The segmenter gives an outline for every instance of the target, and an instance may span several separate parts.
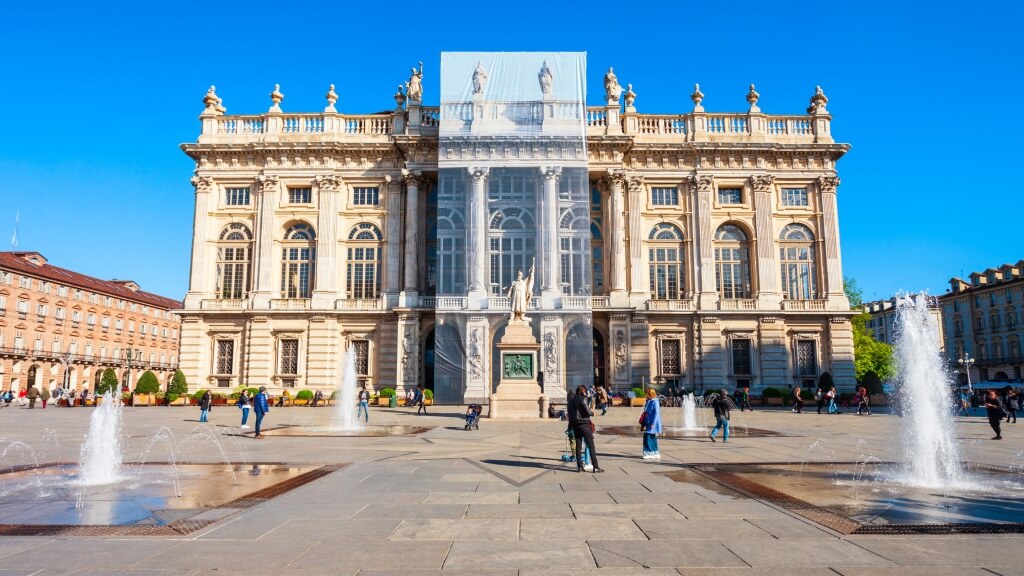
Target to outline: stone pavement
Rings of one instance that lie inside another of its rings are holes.
[[[734,438],[726,445],[701,439],[661,439],[662,461],[640,460],[640,438],[596,435],[603,474],[580,474],[559,459],[565,447],[564,423],[552,421],[519,423],[483,421],[479,431],[463,431],[460,408],[437,406],[424,418],[403,409],[374,409],[371,423],[434,426],[421,436],[373,438],[268,437],[264,442],[236,436],[238,411],[231,407],[215,407],[209,428],[197,424],[198,410],[187,408],[125,408],[126,461],[139,460],[149,438],[162,427],[174,435],[183,460],[219,462],[225,453],[236,462],[352,463],[343,469],[189,535],[177,537],[11,537],[0,539],[0,575],[111,574],[181,575],[204,574],[384,575],[389,574],[720,575],[863,576],[1024,575],[1024,536],[842,536],[785,511],[708,483],[676,483],[659,473],[678,470],[681,463],[852,460],[869,453],[884,460],[899,458],[899,419],[891,415],[836,416],[770,411],[737,414],[734,424],[785,432],[784,437]],[[12,440],[32,445],[40,461],[76,460],[91,409],[5,409],[0,410],[0,455]],[[989,441],[990,431],[982,419],[969,419],[958,424],[966,460],[1022,465],[1024,426],[1005,425],[1003,442]],[[289,408],[272,410],[268,425],[328,423],[330,409]],[[640,408],[617,408],[596,420],[599,425],[636,423]],[[8,449],[0,466],[32,461],[26,450]],[[147,456],[159,461],[167,451],[155,446]],[[665,408],[667,424],[676,411]]]

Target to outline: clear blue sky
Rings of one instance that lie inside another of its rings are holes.
[[[611,64],[623,84],[633,83],[639,112],[685,112],[694,82],[700,82],[708,111],[743,111],[748,83],[756,83],[766,113],[802,113],[817,83],[829,95],[834,137],[854,147],[839,165],[842,247],[846,274],[858,280],[867,298],[887,296],[899,289],[943,292],[949,277],[1024,258],[1021,223],[1024,204],[1019,171],[1024,146],[1020,128],[1022,9],[1014,2],[675,2],[557,3],[301,2],[225,2],[100,3],[9,3],[0,19],[0,52],[4,110],[0,146],[0,249],[8,249],[16,210],[21,209],[20,249],[42,251],[54,264],[104,278],[132,278],[148,290],[180,299],[187,288],[193,205],[192,164],[177,146],[197,138],[202,95],[214,83],[230,114],[265,112],[274,83],[281,83],[285,111],[321,111],[328,83],[335,83],[341,111],[370,112],[393,108],[392,94],[418,60],[424,60],[426,101],[437,103],[440,51],[586,50],[591,104],[599,104],[602,74]]]

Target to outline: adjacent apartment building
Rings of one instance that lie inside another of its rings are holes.
[[[495,97],[497,74],[484,57],[457,74],[465,96],[443,94],[440,105],[424,104],[422,65],[396,95],[390,111],[369,114],[339,111],[333,84],[327,92],[324,111],[284,112],[284,94],[275,86],[268,111],[229,116],[213,86],[205,96],[198,139],[181,147],[195,163],[195,209],[190,286],[182,310],[181,365],[193,387],[267,386],[275,393],[284,388],[335,388],[347,348],[354,346],[358,376],[374,388],[427,386],[441,403],[485,400],[491,391],[498,340],[508,320],[507,286],[536,260],[539,281],[533,309],[547,393],[556,398],[582,379],[621,390],[644,383],[698,389],[810,386],[827,370],[843,390],[854,387],[851,311],[842,286],[837,163],[850,146],[834,141],[825,92],[812,89],[806,113],[778,115],[762,112],[755,87],[733,99],[747,104],[741,112],[706,112],[700,87],[679,96],[693,105],[672,114],[640,113],[632,86],[625,91],[609,69],[599,107],[565,96],[559,85],[568,76],[553,57],[524,74],[517,103]],[[435,378],[440,353],[456,357],[457,373]],[[579,123],[581,143],[553,139],[571,122]],[[506,126],[513,137],[487,138],[496,125]],[[558,167],[581,161],[583,178]]]
[[[961,384],[966,384],[966,376],[962,369],[964,359],[970,367],[971,382],[1001,382],[1024,383],[1024,356],[1021,351],[1024,335],[1024,259],[1012,264],[1007,264],[970,274],[967,281],[956,277],[950,280],[950,291],[940,297],[944,327],[947,356],[952,366],[960,371]]]
[[[142,291],[135,282],[128,280],[102,280],[52,265],[38,252],[0,252],[0,389],[19,390],[33,385],[39,388],[94,389],[105,369],[114,369],[123,385],[132,387],[144,370],[152,370],[164,385],[178,366],[178,345],[180,337],[180,319],[173,311],[182,307],[179,301]]]

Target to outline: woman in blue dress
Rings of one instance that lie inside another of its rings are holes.
[[[652,388],[647,390],[643,421],[643,459],[660,459],[660,454],[657,439],[657,435],[662,433],[662,423],[660,413],[660,407],[656,391]]]

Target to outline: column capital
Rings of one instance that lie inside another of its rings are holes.
[[[468,167],[467,171],[471,178],[475,181],[482,181],[486,179],[489,175],[490,168],[486,167]]]
[[[760,175],[755,175],[750,177],[751,186],[755,192],[767,192],[771,191],[774,184],[774,176],[767,174]]]
[[[713,190],[714,182],[714,177],[710,175],[693,175],[686,180],[689,185],[699,191],[707,192]]]
[[[191,179],[191,183],[195,188],[196,193],[206,193],[211,192],[214,188],[214,178],[207,176],[194,175]]]
[[[645,179],[643,175],[637,174],[629,174],[628,177],[628,189],[631,191],[635,191],[640,190],[644,187]]]
[[[609,169],[607,175],[606,179],[611,186],[625,187],[627,183],[627,176],[625,170],[621,169]]]
[[[320,175],[316,176],[315,181],[319,189],[323,191],[335,191],[340,190],[343,185],[343,181],[341,177],[333,174],[326,175]]]
[[[819,190],[824,193],[836,193],[838,187],[840,183],[840,179],[836,176],[819,176],[817,180],[817,185]]]
[[[559,178],[561,174],[562,170],[562,166],[542,166],[538,168],[541,175],[544,179],[550,181]]]
[[[402,169],[402,177],[407,186],[414,186],[418,187],[421,183],[423,179],[422,171],[416,170]]]
[[[277,188],[279,181],[278,176],[267,174],[262,170],[257,177],[257,181],[259,184],[261,191],[269,191]]]

